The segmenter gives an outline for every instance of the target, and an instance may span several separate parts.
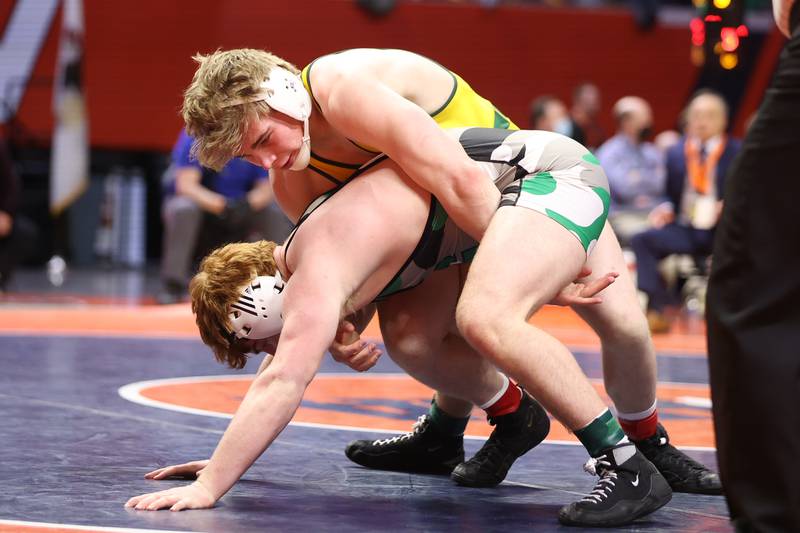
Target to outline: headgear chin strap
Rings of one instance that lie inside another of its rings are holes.
[[[291,167],[291,170],[302,170],[308,166],[310,158],[310,139],[308,122],[312,109],[311,97],[299,77],[283,67],[275,67],[271,69],[267,78],[261,83],[259,92],[251,97],[232,99],[223,105],[223,108],[260,101],[266,102],[269,107],[292,118],[303,122],[303,143],[297,156]]]
[[[238,300],[231,305],[229,320],[234,335],[239,339],[250,339],[255,340],[268,338],[280,333],[283,326],[282,308],[284,283],[278,271],[274,276],[258,276],[241,289],[241,294]]]

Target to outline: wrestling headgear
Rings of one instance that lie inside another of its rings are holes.
[[[264,339],[279,334],[283,326],[282,308],[284,283],[278,271],[272,276],[258,276],[242,288],[240,297],[231,306],[229,320],[235,336],[240,339]]]
[[[269,107],[292,118],[303,122],[303,143],[297,156],[291,167],[291,170],[301,170],[307,167],[310,157],[310,141],[308,120],[311,114],[312,106],[311,97],[304,87],[301,78],[284,68],[275,66],[271,69],[267,78],[261,83],[259,92],[251,97],[235,98],[224,104],[223,108],[241,104],[262,101],[266,102]]]

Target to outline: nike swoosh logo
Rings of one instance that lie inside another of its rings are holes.
[[[639,485],[639,475],[637,472],[635,480],[631,482],[632,485],[636,487]]]

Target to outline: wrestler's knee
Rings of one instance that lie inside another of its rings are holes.
[[[595,329],[604,345],[643,346],[649,345],[652,341],[646,317],[638,301],[632,301],[623,306],[619,306],[615,313],[611,313],[607,320],[601,322]]]
[[[502,337],[503,317],[500,313],[494,313],[490,307],[484,307],[478,302],[467,299],[459,302],[456,311],[456,321],[458,329],[462,336],[472,347],[483,355],[491,359]]]
[[[422,327],[411,327],[407,325],[404,327],[384,328],[383,339],[388,353],[393,360],[405,368],[423,365],[431,357],[440,351],[444,335],[436,335]]]

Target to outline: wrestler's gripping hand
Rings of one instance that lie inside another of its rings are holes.
[[[374,366],[382,353],[375,343],[367,342],[361,339],[353,324],[346,320],[342,320],[339,325],[335,338],[329,350],[334,360],[347,365],[354,370],[361,372],[368,370]]]

